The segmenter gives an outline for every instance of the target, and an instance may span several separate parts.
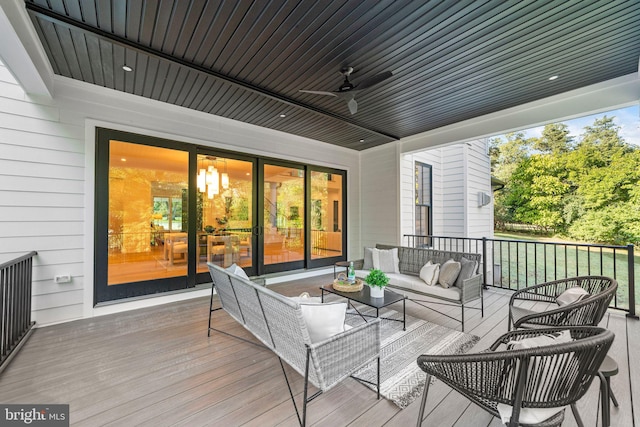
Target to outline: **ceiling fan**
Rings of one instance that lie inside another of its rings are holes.
[[[345,67],[340,70],[340,73],[345,77],[342,85],[335,91],[325,91],[303,90],[299,90],[300,92],[338,97],[346,100],[349,110],[353,116],[357,111],[358,105],[354,97],[355,97],[356,92],[366,89],[379,83],[389,78],[394,74],[389,70],[366,79],[355,85],[349,81],[349,77],[355,70],[351,67]]]

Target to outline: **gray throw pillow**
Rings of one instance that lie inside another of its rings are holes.
[[[364,263],[362,269],[365,270],[369,270],[373,269],[373,248],[368,247],[364,247]]]
[[[461,268],[461,263],[457,262],[452,259],[448,259],[445,263],[441,265],[440,269],[439,280],[440,285],[444,288],[448,288],[455,285],[455,282],[460,272]]]
[[[455,286],[461,287],[463,283],[463,280],[466,280],[472,277],[476,271],[477,267],[477,261],[472,261],[464,257],[462,257],[460,261],[461,267],[459,274],[455,282]]]

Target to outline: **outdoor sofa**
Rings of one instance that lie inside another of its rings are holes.
[[[416,248],[382,244],[376,244],[376,248],[365,248],[365,255],[363,259],[355,260],[356,277],[364,279],[374,265],[373,255],[376,249],[385,259],[379,258],[378,265],[390,279],[389,288],[404,295],[410,300],[432,310],[461,323],[462,332],[464,330],[465,308],[480,309],[483,316],[483,286],[482,274],[477,273],[483,258],[481,254],[437,250],[425,248]],[[453,278],[448,276],[448,284],[437,282],[428,285],[421,277],[421,271],[428,262],[442,266],[450,259],[460,264],[460,270]],[[461,307],[461,320],[422,304],[428,302],[449,305],[455,305]],[[475,300],[480,300],[480,307],[467,305]],[[422,300],[426,296],[431,300]],[[389,259],[390,256],[398,258]]]
[[[208,267],[213,281],[211,298],[208,335],[214,330],[231,336],[228,332],[212,327],[212,312],[222,309],[258,339],[260,343],[233,336],[270,349],[279,359],[300,424],[306,425],[306,404],[325,391],[330,389],[365,365],[377,362],[377,382],[378,398],[380,398],[380,348],[381,344],[380,319],[375,319],[367,323],[352,328],[344,325],[344,317],[346,313],[346,303],[320,303],[306,302],[299,298],[289,298],[249,280],[241,269],[234,264],[228,270],[208,262]],[[303,408],[300,416],[284,367],[283,360],[304,378]],[[214,289],[218,295],[221,307],[214,308]],[[319,389],[309,397],[309,383]]]

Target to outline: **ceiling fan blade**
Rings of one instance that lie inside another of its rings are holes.
[[[358,106],[356,101],[353,97],[349,102],[348,100],[348,107],[352,115],[356,114]]]
[[[392,71],[388,71],[381,73],[366,79],[360,82],[355,88],[359,90],[365,89],[372,86],[377,84],[393,76]]]
[[[332,96],[336,97],[337,95],[336,93],[324,91],[303,90],[302,90],[299,90],[299,92],[308,93],[319,95],[325,95]]]

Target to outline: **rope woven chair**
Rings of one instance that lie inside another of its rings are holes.
[[[439,379],[493,415],[499,417],[498,404],[510,405],[512,410],[509,426],[529,426],[544,427],[561,425],[564,419],[564,408],[570,404],[578,424],[583,425],[574,403],[586,393],[614,338],[612,331],[597,327],[585,327],[529,329],[508,332],[503,335],[487,350],[478,353],[458,355],[421,355],[417,360],[418,365],[427,375],[417,426],[422,425],[431,376]],[[557,333],[569,330],[573,341],[515,350],[508,350],[510,343],[533,337]],[[532,424],[519,424],[524,408],[557,408],[557,412],[548,410],[542,421]]]
[[[554,326],[597,326],[604,315],[617,289],[617,282],[613,279],[602,276],[580,276],[543,283],[518,290],[512,295],[509,304],[509,329]],[[582,300],[562,306],[557,305],[556,300],[564,291],[574,287],[579,287],[587,291],[590,295]],[[529,310],[516,305],[516,301],[525,301],[544,302],[554,304],[553,308],[540,312]]]

